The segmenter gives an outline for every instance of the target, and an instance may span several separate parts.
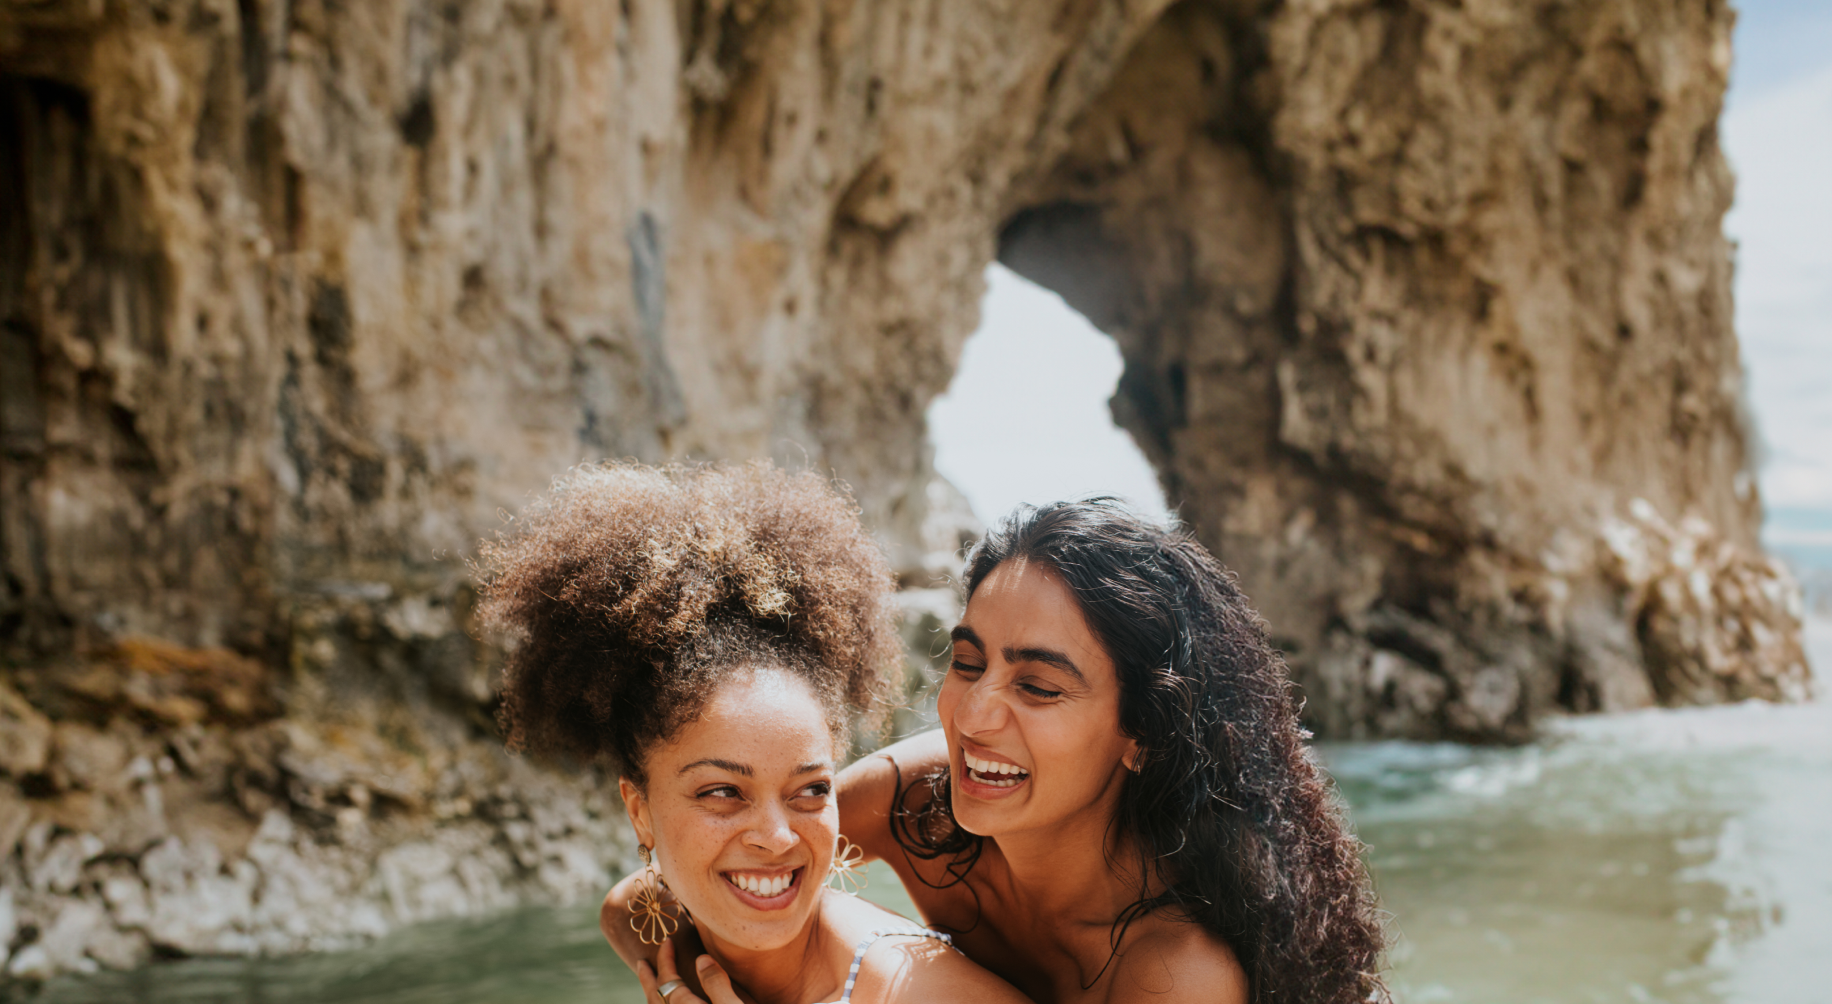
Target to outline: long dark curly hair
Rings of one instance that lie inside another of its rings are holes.
[[[969,554],[965,582],[968,598],[995,568],[1014,557],[1044,563],[1066,583],[1091,629],[1115,664],[1121,690],[1119,728],[1142,749],[1137,771],[1124,779],[1111,833],[1129,838],[1145,862],[1138,899],[1114,923],[1115,950],[1131,922],[1154,911],[1202,924],[1232,947],[1250,979],[1253,1001],[1263,1004],[1344,1004],[1391,999],[1378,971],[1385,937],[1359,840],[1348,830],[1335,789],[1305,744],[1285,664],[1231,573],[1186,533],[1158,527],[1110,498],[1020,508],[990,532]],[[964,878],[981,853],[981,841],[953,821],[946,772],[925,778],[929,797],[896,798],[892,829],[911,855],[947,861],[952,882]]]
[[[861,524],[856,507],[843,492],[812,473],[788,473],[758,462],[736,466],[647,467],[628,463],[581,466],[525,510],[505,532],[481,547],[484,622],[511,641],[499,715],[509,745],[588,762],[602,760],[642,785],[642,752],[690,720],[729,674],[763,664],[805,678],[823,705],[838,741],[854,716],[881,717],[888,689],[903,657],[894,617],[894,581],[882,552]]]

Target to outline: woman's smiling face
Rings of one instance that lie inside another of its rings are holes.
[[[952,664],[938,696],[938,713],[949,743],[953,811],[958,824],[973,834],[993,836],[1048,829],[1113,798],[1138,747],[1119,728],[1119,684],[1113,662],[1087,625],[1074,596],[1058,575],[1046,566],[1017,557],[998,566],[979,583],[954,634]]]
[[[644,756],[645,788],[622,780],[622,792],[640,841],[654,848],[657,867],[673,893],[689,911],[702,935],[750,951],[767,951],[787,945],[803,930],[821,894],[838,832],[838,809],[833,793],[835,746],[823,708],[806,682],[778,668],[761,668],[735,674],[712,695],[696,718]]]

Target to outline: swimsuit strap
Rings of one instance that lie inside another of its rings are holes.
[[[951,946],[952,942],[950,935],[925,928],[918,929],[873,929],[858,945],[854,954],[841,998],[834,1004],[850,1004],[850,1000],[863,959],[869,947],[879,939],[890,936],[909,936],[929,938]]]

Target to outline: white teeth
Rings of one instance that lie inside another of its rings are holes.
[[[771,877],[742,874],[728,873],[729,880],[740,889],[763,898],[771,898],[784,892],[793,883],[793,874]]]
[[[1002,787],[1008,787],[1016,784],[1028,772],[1014,764],[996,761],[982,760],[963,751],[963,759],[967,767],[977,774],[988,776],[1017,775],[1011,781],[991,781],[982,779],[984,783]]]

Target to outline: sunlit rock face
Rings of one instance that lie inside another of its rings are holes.
[[[1808,685],[1794,585],[1755,540],[1760,517],[1730,302],[1731,255],[1719,224],[1733,191],[1716,130],[1729,64],[1732,13],[1726,4],[1478,2],[1449,6],[1181,4],[1164,15],[1073,129],[1072,147],[1032,186],[1003,238],[1001,260],[1062,293],[1118,341],[1128,362],[1113,411],[1159,468],[1169,500],[1240,577],[1290,654],[1316,729],[1329,736],[1520,737],[1543,712],[1801,696]]]
[[[1290,654],[1313,722],[1325,735],[1519,736],[1541,712],[1797,695],[1806,684],[1789,584],[1760,555],[1720,221],[1732,188],[1714,133],[1729,57],[1729,10],[1720,4],[1475,2],[1439,7],[1297,2],[767,2],[46,0],[0,5],[0,639],[11,669],[0,699],[0,943],[22,973],[143,957],[160,903],[218,896],[172,950],[269,950],[552,889],[622,859],[597,808],[523,860],[514,822],[560,795],[483,810],[532,774],[488,755],[491,654],[476,638],[465,556],[559,471],[584,460],[771,456],[846,480],[910,586],[927,587],[952,559],[921,417],[956,365],[994,256],[1059,291],[1118,341],[1128,362],[1114,411],[1162,472],[1168,498],[1240,576]],[[142,643],[227,651],[261,669],[239,712],[137,672],[120,653]],[[261,905],[267,884],[337,888],[287,936]],[[221,758],[183,755],[200,728]]]

